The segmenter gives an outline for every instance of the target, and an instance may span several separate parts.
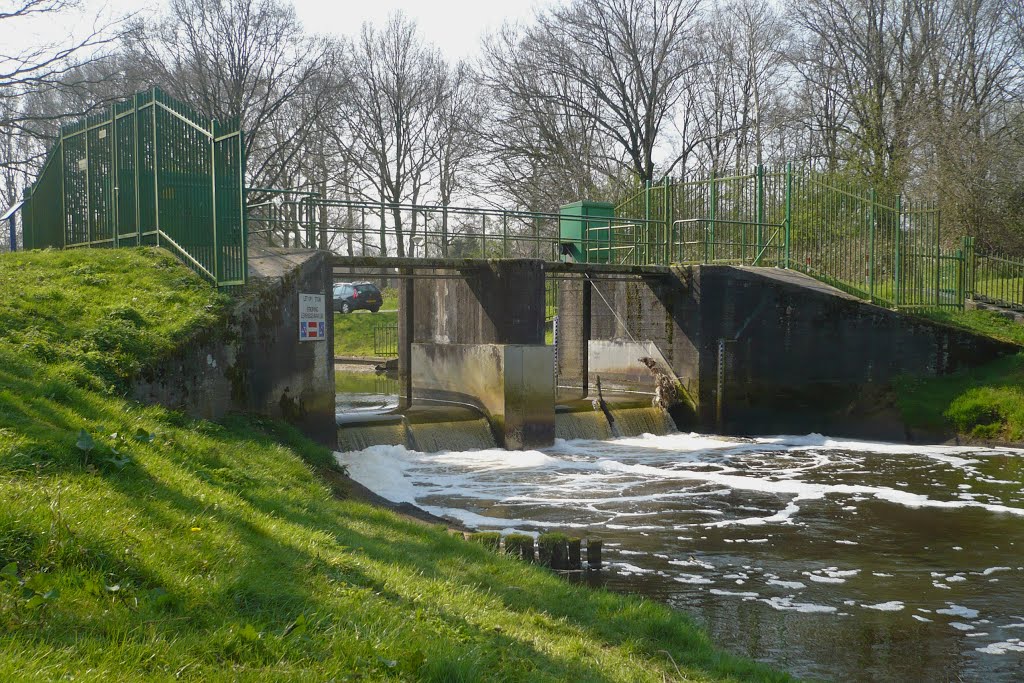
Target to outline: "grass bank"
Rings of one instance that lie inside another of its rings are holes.
[[[366,357],[377,356],[374,346],[374,328],[378,326],[397,325],[397,311],[398,304],[397,289],[386,288],[382,291],[383,299],[382,310],[375,314],[364,310],[358,310],[346,315],[334,313],[334,347],[336,356],[345,356]]]
[[[999,359],[981,367],[934,379],[902,378],[895,383],[897,403],[907,425],[933,430],[951,430],[966,437],[1009,442],[1024,441],[1024,352]],[[945,311],[926,314],[929,319],[1024,346],[1024,327],[1006,319],[992,311],[977,310],[961,312]]]
[[[79,680],[305,680],[544,681],[783,680],[785,676],[716,650],[685,615],[649,601],[573,586],[552,575],[378,508],[339,498],[321,476],[334,463],[331,454],[278,423],[238,416],[215,424],[124,400],[120,393],[132,372],[219,320],[226,302],[163,252],[148,250],[84,251],[0,256],[0,412],[0,680],[75,678]]]

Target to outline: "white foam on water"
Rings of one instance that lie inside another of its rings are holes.
[[[803,573],[812,581],[819,583],[840,584],[845,583],[846,579],[837,577],[823,576],[806,572]]]
[[[837,611],[836,607],[811,603],[794,602],[792,597],[773,597],[760,600],[774,609],[781,611],[793,611],[805,613],[832,613]]]
[[[941,609],[937,609],[936,613],[954,616],[958,616],[969,619],[973,619],[977,617],[979,613],[978,610],[973,609],[952,603],[947,603],[950,607]]]
[[[838,539],[833,541],[837,544],[848,545],[859,545],[859,543],[854,541],[842,539]]]
[[[1011,639],[1007,641],[992,643],[982,648],[976,648],[977,651],[988,654],[999,655],[1003,655],[1009,652],[1024,652],[1024,646],[1019,639]]]
[[[960,622],[950,622],[949,626],[961,631],[967,631],[974,630],[975,627],[973,625],[967,624]]]
[[[714,580],[700,575],[692,574],[678,574],[672,576],[672,579],[680,583],[689,584],[710,584],[714,583]]]
[[[922,616],[914,614],[915,615],[910,615],[916,620],[922,622],[930,623],[933,621],[932,620]]]
[[[937,500],[925,495],[888,487],[805,481],[802,477],[845,456],[820,452],[828,450],[914,455],[937,459],[954,467],[965,467],[977,461],[959,457],[974,452],[971,448],[911,446],[831,439],[816,434],[741,440],[696,435],[672,434],[600,442],[588,441],[559,442],[550,452],[490,450],[423,454],[397,446],[375,446],[356,453],[336,453],[337,460],[348,468],[353,479],[391,501],[415,503],[430,496],[470,497],[510,504],[563,504],[582,512],[592,512],[594,506],[677,499],[681,497],[719,495],[736,490],[793,496],[785,506],[774,514],[696,523],[707,526],[792,524],[802,502],[821,500],[829,495],[852,496],[854,500],[871,498],[911,508],[956,508],[977,507],[996,512],[1024,515],[1024,509],[974,500]],[[679,480],[681,484],[668,492],[630,495],[624,490],[635,483],[661,480]],[[762,456],[737,460],[737,466],[727,465],[721,458],[746,453]],[[723,516],[722,509],[705,509],[704,514]],[[550,486],[537,486],[536,476],[545,477]],[[620,511],[616,516],[646,515],[632,511]],[[498,482],[495,474],[508,473],[509,477]],[[457,513],[448,511],[444,515],[466,520]],[[1015,455],[1024,451],[1006,450]],[[648,531],[661,527],[645,526]]]
[[[715,565],[691,556],[691,557],[685,560],[669,560],[668,564],[679,566],[695,566],[711,570],[715,569]]]
[[[904,609],[905,605],[902,601],[890,601],[871,605],[860,605],[864,608],[880,611],[900,611]]]
[[[638,575],[655,573],[654,570],[641,567],[624,562],[620,563],[616,562],[617,563],[609,563],[609,566],[614,567],[618,573],[625,575]]]
[[[1000,571],[1011,571],[1011,567],[998,566],[994,567],[990,567],[983,570],[980,574],[976,572],[971,572],[983,576],[988,576],[995,572]]]
[[[736,597],[740,597],[746,600],[749,599],[757,599],[760,595],[755,592],[743,592],[731,591],[724,589],[713,588],[709,590],[710,593],[716,595]]]
[[[777,579],[769,579],[766,583],[769,585],[779,586],[785,588],[793,590],[802,589],[806,588],[806,584],[799,581],[789,581]]]
[[[957,574],[946,577],[946,582],[962,582],[967,580],[967,577]]]

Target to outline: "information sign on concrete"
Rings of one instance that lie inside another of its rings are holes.
[[[324,340],[326,336],[325,297],[319,294],[299,293],[299,341],[313,341]]]

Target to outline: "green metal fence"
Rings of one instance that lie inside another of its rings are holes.
[[[909,202],[879,196],[874,191],[811,171],[796,171],[789,165],[783,171],[758,167],[748,175],[715,176],[673,182],[667,178],[661,183],[648,186],[616,207],[616,217],[621,221],[639,217],[662,222],[667,236],[665,262],[774,266],[798,270],[856,296],[893,308],[961,308],[966,294],[967,262],[963,250],[949,251],[942,246],[939,211],[934,204]]]
[[[244,137],[237,120],[223,124],[200,115],[155,88],[113,105],[109,110],[63,127],[36,182],[26,190],[22,213],[25,248],[112,247],[142,245],[155,245],[167,248],[208,279],[220,286],[244,284],[247,276]]]
[[[965,251],[968,263],[966,288],[968,297],[975,300],[1015,310],[1024,310],[1024,259],[992,254],[976,248],[973,238],[966,238],[965,243]]]
[[[638,218],[622,221],[606,217],[474,207],[384,203],[360,201],[327,200],[308,192],[251,188],[248,195],[259,199],[248,204],[248,222],[251,238],[270,246],[330,249],[336,253],[363,256],[434,258],[534,258],[557,262],[562,257],[563,229],[569,217],[578,224],[580,237],[576,245],[583,259],[592,262],[644,265],[663,264],[666,244],[663,221]]]

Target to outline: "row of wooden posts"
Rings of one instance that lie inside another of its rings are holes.
[[[603,544],[601,540],[589,539],[585,543],[582,539],[555,532],[540,534],[536,540],[528,534],[510,534],[503,536],[498,532],[477,532],[464,534],[468,541],[479,543],[497,552],[503,552],[528,562],[535,562],[555,570],[583,570],[582,551],[586,551],[586,568],[593,570],[600,569],[602,565],[601,557]]]

